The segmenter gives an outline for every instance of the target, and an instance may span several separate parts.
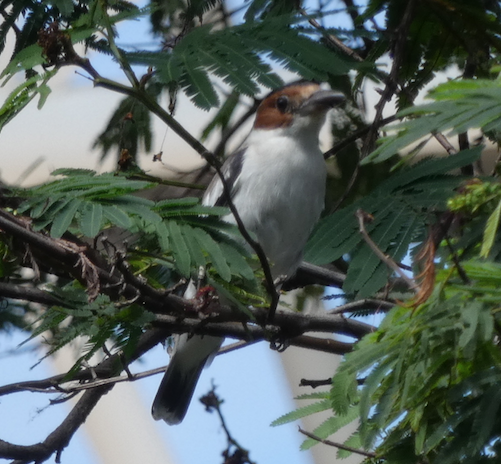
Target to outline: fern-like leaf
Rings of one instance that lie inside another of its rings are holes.
[[[313,434],[322,439],[326,439],[330,436],[338,431],[342,428],[354,422],[359,416],[359,410],[357,406],[351,406],[346,415],[338,415],[327,419],[319,426],[314,429]],[[301,448],[303,450],[307,450],[319,443],[319,441],[309,438],[302,443]]]
[[[413,118],[387,128],[397,133],[384,139],[383,143],[370,155],[364,159],[362,163],[379,162],[384,161],[412,143],[421,138],[437,132],[443,132],[450,130],[452,134],[460,133],[472,128],[483,128],[486,132],[498,128],[501,124],[501,87],[498,81],[486,80],[479,79],[474,81],[465,79],[461,81],[452,81],[438,86],[428,95],[436,102],[410,108],[402,111],[396,115],[402,118],[409,117]]]
[[[480,257],[488,257],[491,251],[499,226],[501,215],[501,199],[493,212],[492,212],[487,221],[482,242],[480,253]]]
[[[330,402],[327,400],[323,400],[297,409],[280,417],[272,422],[270,426],[277,426],[281,425],[298,420],[316,413],[324,411],[330,409]]]

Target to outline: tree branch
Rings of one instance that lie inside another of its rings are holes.
[[[377,457],[376,453],[368,452],[339,443],[329,440],[323,439],[311,433],[306,431],[299,427],[299,432],[312,439],[329,446],[335,447],[339,449],[347,451],[363,456],[371,458]]]
[[[16,459],[27,463],[33,461],[39,463],[48,459],[52,454],[56,453],[56,464],[61,462],[60,456],[63,450],[69,443],[74,434],[84,422],[102,396],[110,391],[113,385],[109,385],[87,391],[77,403],[72,410],[64,420],[43,442],[33,445],[18,445],[12,444],[0,439],[0,457],[6,459]]]
[[[409,0],[399,25],[394,35],[393,60],[392,68],[388,77],[385,81],[385,87],[381,95],[380,99],[376,105],[376,112],[373,123],[369,132],[365,140],[362,156],[365,157],[372,151],[377,138],[377,133],[378,125],[383,116],[383,111],[386,104],[390,101],[398,87],[399,75],[404,57],[408,31],[412,21],[412,14],[414,10],[415,0]]]
[[[51,306],[54,305],[58,305],[65,306],[65,303],[61,300],[50,294],[40,289],[21,285],[12,284],[4,282],[0,282],[0,297],[33,302]]]
[[[404,280],[409,287],[411,289],[418,293],[419,289],[419,286],[403,272],[403,270],[387,255],[382,252],[377,245],[371,238],[365,229],[365,225],[366,213],[359,209],[356,213],[356,216],[359,222],[359,231],[362,236],[364,240],[371,249],[378,257],[384,263]]]
[[[264,339],[273,340],[277,339],[287,341],[308,332],[335,333],[349,336],[359,339],[377,329],[373,326],[363,322],[338,315],[316,316],[297,313],[291,311],[277,312],[273,321],[264,327],[244,321],[236,322],[234,313],[231,308],[219,307],[222,311],[226,310],[233,316],[233,320],[227,320],[223,322],[204,320],[202,322],[198,319],[188,318],[181,320],[174,316],[160,314],[156,316],[156,324],[160,327],[165,327],[174,333],[190,333],[220,336],[248,340],[257,340]],[[261,320],[266,314],[266,310],[260,309],[250,309],[251,313],[257,320]],[[220,312],[216,318],[220,320],[224,317],[224,313]],[[236,315],[241,319],[242,315]]]
[[[354,312],[358,310],[371,309],[382,311],[387,311],[396,305],[394,303],[389,301],[377,299],[363,299],[344,304],[337,307],[327,312],[330,314],[342,314],[348,312]]]
[[[102,396],[112,390],[113,384],[99,386],[86,391],[63,422],[42,442],[34,445],[16,445],[0,439],[0,458],[9,459],[16,459],[26,463],[33,461],[40,463],[48,459],[52,454],[56,453],[56,462],[60,463],[60,454],[69,443],[74,434],[84,422]],[[91,371],[98,375],[106,375],[111,376],[123,369],[123,354],[116,354],[108,358],[92,369],[87,369],[81,373],[77,373],[74,378],[83,377],[83,372],[87,377],[92,378]],[[142,335],[133,354],[127,358],[126,363],[131,363],[165,338],[165,332],[158,329],[151,329]],[[62,381],[66,375],[62,375],[46,379],[46,385],[53,386],[56,378]]]

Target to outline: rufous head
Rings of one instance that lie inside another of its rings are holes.
[[[254,128],[268,130],[296,126],[306,127],[313,124],[319,127],[323,124],[324,118],[328,110],[340,104],[345,101],[345,97],[341,93],[336,93],[330,90],[323,90],[319,83],[308,81],[299,81],[287,85],[270,93],[268,96],[263,99],[257,110]]]

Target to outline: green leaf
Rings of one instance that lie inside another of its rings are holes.
[[[103,205],[103,214],[112,224],[125,229],[129,229],[132,225],[132,222],[130,218],[123,210],[119,208],[115,205]]]
[[[198,242],[200,247],[209,254],[212,264],[222,279],[228,282],[231,280],[231,272],[224,255],[218,243],[206,232],[200,229],[193,229],[194,236]]]
[[[59,175],[67,177],[74,176],[84,176],[93,177],[96,175],[96,171],[90,169],[78,168],[59,168],[51,172],[52,177],[53,176],[59,176]]]
[[[170,251],[170,249],[169,230],[165,222],[162,221],[155,224],[157,234],[159,243],[162,250],[162,251],[166,252]]]
[[[13,58],[8,65],[0,75],[0,78],[10,75],[14,75],[18,72],[28,70],[33,68],[44,63],[45,59],[42,54],[42,49],[38,44],[34,44],[27,47],[18,52]]]
[[[467,311],[463,312],[461,316],[465,326],[460,335],[458,342],[458,346],[464,349],[473,339],[476,332],[480,314],[482,309],[482,304],[478,302],[478,303],[470,305]]]
[[[295,421],[319,412],[321,412],[330,409],[330,402],[327,400],[323,400],[297,409],[293,411],[282,416],[275,420],[270,424],[272,427],[281,425]]]
[[[49,95],[50,95],[51,91],[50,87],[44,82],[38,86],[37,91],[40,97],[37,106],[37,110],[41,110],[46,102]]]
[[[235,247],[223,242],[218,244],[219,245],[233,275],[234,274],[239,275],[245,279],[250,281],[255,279],[253,270],[249,264],[240,251],[235,248]]]
[[[357,406],[352,406],[349,410],[346,415],[340,415],[328,418],[319,426],[314,429],[313,434],[322,439],[327,439],[331,435],[335,433],[342,428],[355,421],[359,415],[359,410]],[[300,450],[305,450],[309,449],[320,442],[320,441],[309,438],[302,443]]]
[[[48,3],[50,3],[57,7],[62,15],[67,16],[69,16],[74,10],[74,5],[72,0],[52,0]]]
[[[77,199],[72,199],[67,205],[64,209],[57,214],[52,223],[50,233],[52,237],[56,238],[60,238],[66,231],[70,226],[76,213],[80,207],[81,201]]]
[[[359,432],[354,432],[343,444],[346,446],[356,449],[362,449],[362,445]],[[352,455],[353,453],[349,451],[341,449],[339,449],[337,453],[337,458],[340,459],[344,459]]]
[[[190,97],[194,104],[200,108],[208,111],[211,107],[218,106],[219,102],[219,99],[210,81],[206,72],[201,68],[199,64],[193,63],[189,58],[184,60],[185,67],[184,72],[181,76],[179,83],[188,97]]]
[[[487,258],[491,251],[499,226],[501,214],[501,199],[500,199],[495,209],[488,218],[484,232],[480,253],[480,257]]]
[[[87,203],[81,215],[80,221],[80,225],[82,233],[86,236],[92,238],[96,236],[100,232],[103,219],[103,208],[101,204],[97,203]]]
[[[155,224],[163,221],[160,215],[159,215],[151,209],[154,205],[154,203],[148,200],[138,198],[127,195],[122,197],[114,199],[114,204],[123,209],[123,210],[138,216],[143,219],[146,223],[151,224]]]
[[[166,223],[168,231],[169,231],[170,243],[176,267],[184,277],[189,277],[190,273],[190,268],[191,262],[189,250],[183,237],[181,228],[177,222],[171,220]]]
[[[412,107],[398,113],[397,117],[403,118],[410,116],[415,118],[389,126],[385,129],[396,134],[385,138],[377,149],[362,161],[362,164],[384,161],[419,139],[437,132],[443,132],[452,129],[452,134],[460,133],[472,128],[482,128],[486,131],[496,129],[501,125],[501,86],[498,81],[481,79],[471,80],[465,79],[461,81],[451,81],[440,85],[429,93],[429,97],[435,99],[433,103]]]
[[[32,89],[36,86],[36,82],[39,80],[39,76],[34,76],[14,89],[7,98],[0,109],[0,130],[18,114],[23,109],[32,101],[36,94]]]
[[[192,227],[184,223],[182,227],[184,237],[190,253],[192,260],[197,266],[201,267],[205,267],[207,263],[205,256],[199,244],[194,231]]]

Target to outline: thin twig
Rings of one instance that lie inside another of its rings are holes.
[[[336,144],[330,149],[324,153],[324,159],[327,159],[335,155],[350,144],[361,138],[367,134],[374,126],[374,124],[378,128],[388,124],[396,120],[396,116],[394,115],[389,117],[381,119],[381,120],[370,125],[361,128],[357,130]]]
[[[333,309],[328,311],[328,314],[340,314],[348,312],[353,312],[358,310],[367,309],[375,309],[383,311],[386,311],[392,308],[395,304],[391,302],[383,300],[373,299],[363,299],[361,300],[355,301],[341,305]]]
[[[471,285],[471,281],[465,271],[461,264],[461,262],[456,250],[454,248],[452,244],[448,235],[446,235],[445,240],[455,266],[461,279],[465,285]]]
[[[225,462],[232,462],[232,458],[234,459],[239,458],[235,462],[250,464],[256,464],[249,459],[249,451],[240,445],[238,441],[233,437],[222,413],[221,406],[223,402],[216,393],[216,388],[213,383],[211,390],[206,394],[200,398],[200,400],[208,412],[216,412],[220,421],[223,430],[226,436],[228,444],[226,450],[222,453],[225,458]]]
[[[221,355],[229,353],[247,347],[256,343],[260,341],[261,340],[252,340],[248,341],[244,340],[240,340],[231,344],[221,347],[217,353],[218,356]]]
[[[310,387],[314,389],[321,386],[331,386],[332,384],[332,378],[328,378],[328,379],[319,380],[315,380],[301,379],[299,385],[300,387],[306,386]]]
[[[380,260],[401,277],[411,289],[418,293],[419,287],[413,280],[408,277],[393,259],[381,251],[375,242],[371,238],[367,232],[365,226],[365,221],[367,217],[366,213],[360,209],[358,209],[355,214],[359,222],[359,231],[362,236],[364,240],[367,244]]]
[[[47,460],[54,454],[56,455],[56,462],[60,462],[60,456],[62,451],[70,442],[74,434],[85,421],[102,396],[110,391],[113,385],[104,385],[99,387],[86,391],[61,424],[41,442],[33,445],[17,445],[0,439],[0,458],[18,460],[22,462],[35,462],[40,463]],[[134,352],[128,359],[129,363],[134,361],[161,341],[165,336],[162,330],[152,329],[142,335]],[[117,368],[119,355],[117,354],[105,360],[93,369],[97,373],[104,371],[112,375]]]
[[[324,32],[324,36],[327,41],[332,47],[337,49],[349,57],[359,62],[363,62],[363,58],[357,54],[354,50],[347,46],[340,40],[335,36],[331,34],[325,34]],[[309,18],[308,22],[317,29],[322,31],[323,29],[322,25],[317,22],[314,18]],[[301,8],[300,12],[304,17],[310,17],[305,10]]]
[[[307,335],[302,335],[286,341],[291,346],[293,346],[336,355],[344,355],[354,350],[355,343],[348,343],[339,341],[332,338],[327,338],[315,337]]]
[[[123,56],[122,52],[116,44],[115,39],[115,33],[112,26],[108,13],[108,9],[105,0],[102,0],[97,3],[101,7],[102,18],[105,24],[106,32],[105,36],[108,42],[111,51],[132,86],[136,88],[140,85],[138,80],[131,66],[127,60]]]
[[[412,20],[412,14],[414,10],[415,0],[409,0],[401,20],[399,26],[395,32],[394,41],[393,59],[392,68],[388,77],[385,81],[385,87],[381,94],[380,99],[376,105],[376,113],[374,118],[374,122],[365,140],[362,157],[366,157],[373,149],[377,136],[378,125],[383,116],[383,111],[386,104],[390,101],[398,87],[398,78],[405,53],[406,39]]]
[[[453,155],[457,154],[457,151],[445,136],[440,132],[432,132],[432,133],[435,138],[440,144],[446,150],[449,155]]]
[[[348,446],[340,443],[334,442],[330,440],[323,439],[311,433],[306,431],[299,427],[299,432],[312,439],[329,446],[335,447],[339,449],[347,451],[363,456],[371,458],[377,457],[376,453],[369,452]]]
[[[277,312],[273,321],[264,328],[259,325],[248,323],[243,325],[245,316],[241,314],[235,314],[230,307],[219,306],[218,311],[217,322],[204,319],[202,325],[199,318],[186,318],[180,321],[178,316],[160,314],[156,315],[156,325],[166,327],[173,333],[179,333],[192,332],[196,334],[221,336],[246,340],[271,339],[278,337],[284,339],[293,339],[307,332],[334,333],[345,335],[358,339],[376,330],[373,325],[357,320],[344,317],[340,315],[316,315],[297,313],[290,311]],[[260,321],[266,313],[266,309],[249,309],[255,319]]]
[[[26,391],[46,394],[63,393],[67,395],[112,384],[127,382],[133,382],[165,372],[168,366],[164,366],[152,369],[134,374],[130,374],[108,377],[106,371],[98,370],[107,376],[104,378],[98,375],[94,369],[89,368],[78,373],[74,378],[68,379],[66,374],[58,375],[39,380],[19,382],[2,386],[0,388],[0,396],[3,396]],[[290,345],[341,355],[352,351],[353,344],[340,342],[330,339],[321,339],[309,336],[303,336],[294,338],[290,341]],[[227,346],[220,349],[217,355],[222,355],[238,349],[243,348],[262,340],[257,339],[250,341],[240,341]],[[73,383],[79,380],[82,381],[87,376],[85,383],[69,386],[61,386],[69,383]],[[90,380],[91,375],[91,370],[98,376]]]

